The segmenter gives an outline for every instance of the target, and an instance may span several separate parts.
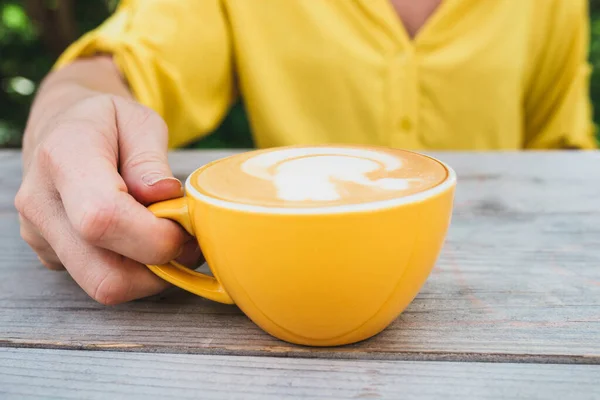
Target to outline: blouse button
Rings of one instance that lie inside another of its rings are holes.
[[[410,118],[405,116],[400,121],[400,129],[406,132],[412,130],[413,124]]]

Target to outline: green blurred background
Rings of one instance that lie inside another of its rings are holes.
[[[20,147],[22,134],[31,102],[40,81],[49,70],[58,56],[68,45],[82,34],[100,24],[116,6],[119,0],[0,0],[0,147]],[[230,147],[245,148],[253,147],[249,128],[242,104],[237,104],[217,130],[191,147],[210,148]],[[600,0],[589,0],[590,4],[591,32],[590,61],[595,70],[592,76],[590,93],[594,107],[594,118],[596,125],[600,124]]]

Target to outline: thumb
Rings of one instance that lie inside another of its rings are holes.
[[[119,137],[119,149],[120,171],[130,193],[137,201],[145,205],[155,202],[172,198],[182,196],[183,190],[181,182],[174,177],[168,163],[168,132],[166,124],[160,116],[150,109],[135,102],[120,98],[116,98],[114,102],[117,128]]]

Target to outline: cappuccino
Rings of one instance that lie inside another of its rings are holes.
[[[153,204],[149,208],[156,216],[176,221],[195,238],[213,274],[208,276],[172,261],[168,264],[147,266],[159,277],[194,294],[225,304],[234,304],[263,330],[280,339],[300,345],[327,346],[355,343],[377,334],[387,327],[414,299],[434,266],[443,244],[452,214],[456,175],[451,167],[430,157],[413,152],[369,146],[324,145],[280,147],[237,154],[202,165],[187,177],[185,196]]]
[[[317,146],[307,147],[276,148],[239,154],[224,159],[207,167],[194,177],[194,186],[198,188],[200,193],[206,196],[233,203],[266,207],[287,208],[305,208],[342,206],[383,201],[415,194],[437,186],[447,178],[447,170],[441,163],[426,156],[404,150],[342,146]]]

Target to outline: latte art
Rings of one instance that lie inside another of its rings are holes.
[[[285,207],[298,208],[359,204],[392,199],[418,193],[438,185],[446,178],[447,172],[442,164],[426,156],[402,150],[337,146],[279,148],[243,153],[224,159],[212,164],[192,177],[201,193],[218,199],[237,203],[270,207]]]
[[[342,199],[345,194],[342,186],[337,183],[346,182],[377,189],[393,191],[403,191],[410,187],[411,182],[420,182],[421,178],[390,178],[370,179],[367,174],[379,171],[393,171],[402,167],[402,160],[382,152],[335,148],[331,149],[294,149],[278,151],[257,155],[245,161],[241,166],[242,171],[252,176],[273,182],[277,192],[277,198],[286,201],[333,201]]]

